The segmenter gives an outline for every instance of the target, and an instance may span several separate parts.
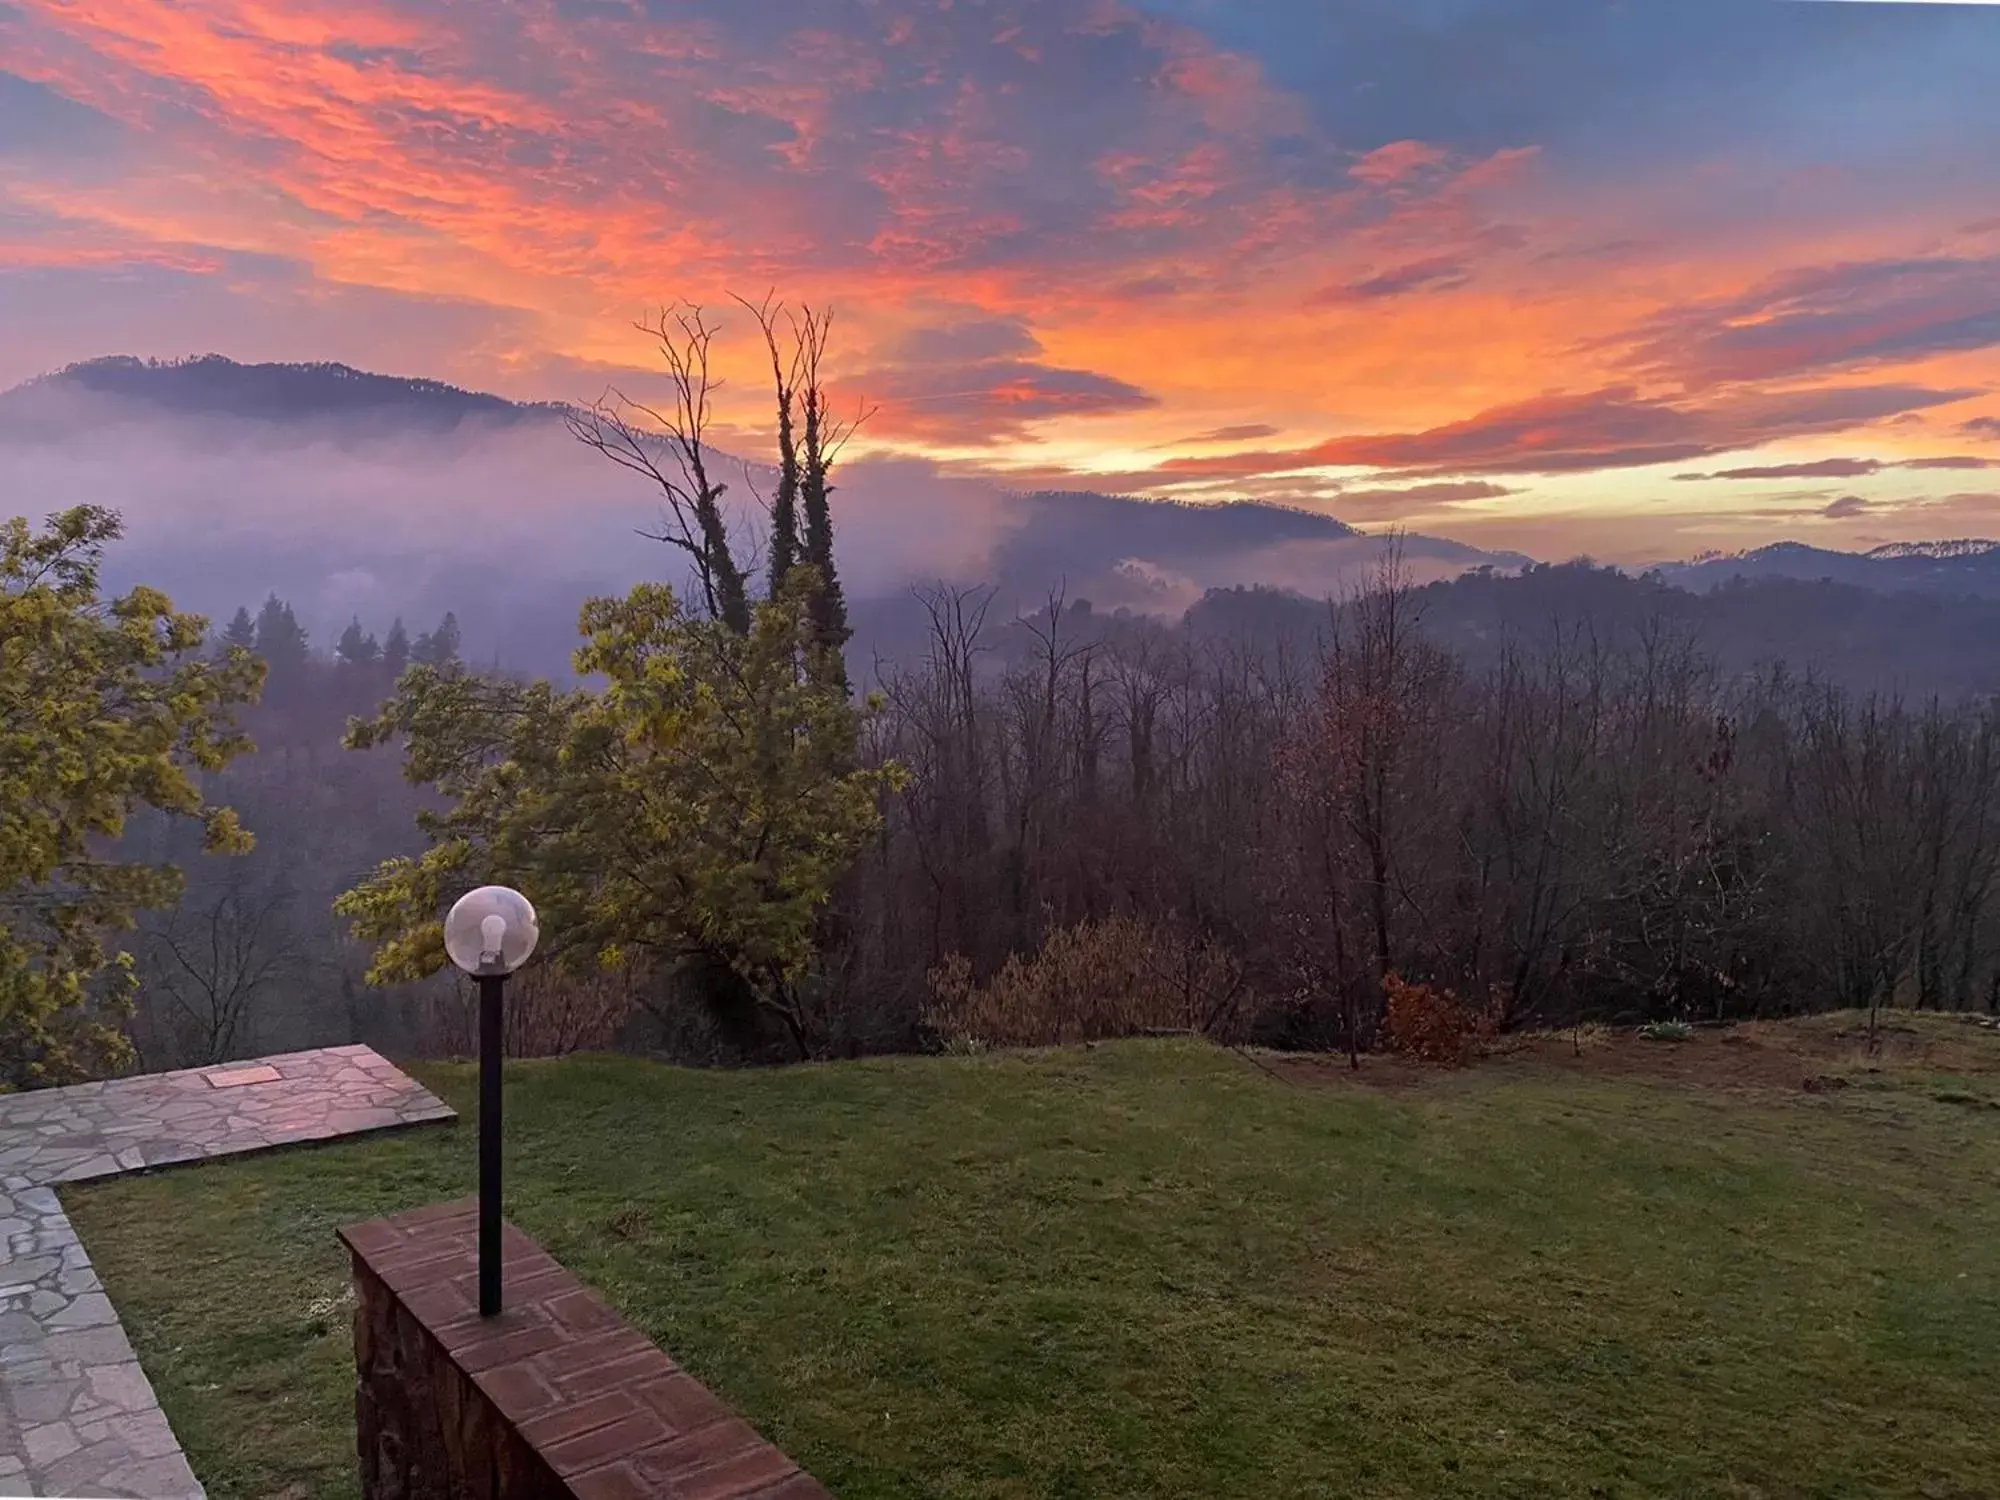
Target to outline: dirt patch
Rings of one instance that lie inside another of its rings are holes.
[[[1530,1064],[1596,1076],[1664,1079],[1714,1087],[1802,1088],[1808,1078],[1825,1071],[1785,1047],[1730,1031],[1702,1032],[1683,1042],[1645,1042],[1628,1033],[1596,1032],[1575,1043],[1567,1032],[1511,1036],[1470,1067],[1479,1071]],[[1286,1081],[1324,1086],[1356,1086],[1393,1090],[1412,1089],[1460,1071],[1422,1065],[1390,1053],[1363,1054],[1357,1071],[1342,1054],[1264,1054],[1257,1060]]]
[[[1567,1034],[1546,1034],[1522,1038],[1492,1062],[1503,1064],[1524,1062],[1602,1077],[1660,1079],[1710,1087],[1802,1089],[1808,1080],[1828,1071],[1823,1063],[1808,1056],[1788,1036],[1758,1036],[1736,1027],[1722,1029],[1700,1029],[1683,1041],[1648,1040],[1631,1031],[1601,1032],[1578,1048]]]
[[[1474,1067],[1492,1069],[1525,1064],[1600,1077],[1662,1080],[1700,1087],[1796,1091],[1829,1095],[1876,1075],[1947,1074],[2000,1076],[2000,1031],[1981,1018],[1928,1014],[1885,1018],[1871,1048],[1866,1021],[1843,1015],[1698,1028],[1686,1041],[1652,1040],[1631,1028],[1591,1028],[1574,1037],[1569,1031],[1508,1036]],[[1282,1078],[1303,1083],[1408,1089],[1451,1074],[1389,1054],[1363,1055],[1360,1070],[1351,1070],[1344,1055],[1263,1055],[1259,1060]]]

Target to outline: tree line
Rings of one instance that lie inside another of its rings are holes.
[[[685,581],[584,602],[570,687],[468,666],[453,616],[412,640],[399,620],[378,640],[356,617],[324,654],[275,595],[213,632],[148,589],[100,599],[95,566],[117,518],[89,508],[4,531],[0,636],[11,666],[0,695],[0,1085],[25,1086],[344,1039],[408,1050],[463,1048],[466,1013],[442,954],[440,915],[460,891],[492,880],[526,890],[544,916],[536,978],[517,987],[510,1045],[535,1051],[615,1043],[707,1060],[773,1059],[1183,1031],[1360,1054],[1418,1007],[1426,1035],[1599,1020],[1712,1019],[1850,1006],[2000,1007],[2000,709],[1990,697],[1910,700],[1713,653],[1673,611],[1520,615],[1489,631],[1427,618],[1444,593],[1410,586],[1392,552],[1369,585],[1321,607],[1308,634],[1296,600],[1225,598],[1177,623],[1096,611],[1057,592],[1033,615],[997,620],[987,588],[919,588],[924,643],[895,661],[854,661],[836,557],[832,472],[857,419],[833,413],[820,376],[830,323],[765,302],[752,308],[769,358],[779,464],[755,546],[745,547],[709,442],[712,326],[696,308],[663,314],[653,329],[674,398],[657,410],[615,400],[569,416],[574,436],[651,483]]]
[[[1596,1020],[1716,1019],[1845,1007],[2000,1008],[2000,712],[1991,701],[1956,704],[1850,691],[1780,669],[1727,673],[1687,631],[1656,621],[1613,634],[1561,619],[1499,643],[1475,666],[1426,634],[1424,600],[1390,562],[1368,588],[1327,609],[1310,649],[1104,618],[1058,599],[1029,620],[989,622],[980,590],[928,590],[933,642],[925,660],[890,672],[870,744],[909,767],[909,782],[849,888],[865,947],[857,996],[893,997],[881,1027],[952,1026],[954,1008],[935,1003],[940,974],[962,1003],[1006,970],[1020,1003],[1034,1005],[1035,954],[1055,955],[1043,986],[1058,995],[1077,966],[1094,967],[1100,988],[1157,996],[1153,1025],[1228,1027],[1283,1044],[1365,1049],[1379,1040],[1390,993],[1412,983],[1503,1028]],[[1053,1000],[1065,1038],[1093,1023]]]
[[[455,613],[447,610],[435,630],[411,638],[400,616],[394,618],[383,640],[364,628],[357,613],[339,636],[330,653],[332,662],[355,669],[376,668],[391,683],[412,663],[445,667],[459,663],[462,637]],[[314,655],[308,631],[301,625],[291,603],[272,592],[254,616],[242,605],[216,636],[213,647],[220,656],[239,649],[259,657],[279,679],[302,673]]]

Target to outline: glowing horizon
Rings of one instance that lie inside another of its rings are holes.
[[[705,303],[726,327],[723,432],[748,446],[766,432],[752,331],[730,292],[834,306],[840,395],[880,403],[858,447],[1012,483],[1294,503],[1521,550],[1635,558],[1791,536],[1844,546],[2000,529],[2000,189],[1976,142],[2000,136],[2000,107],[1981,81],[2000,56],[2000,19],[1974,6],[1740,3],[1586,10],[1565,0],[1357,0],[1334,14],[1311,0],[1094,0],[942,7],[913,0],[825,0],[807,28],[783,1],[536,0],[515,7],[255,0],[11,0],[0,13],[0,385],[100,353],[332,360],[525,397],[583,398],[651,378],[634,320],[670,298]]]

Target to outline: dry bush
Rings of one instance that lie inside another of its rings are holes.
[[[1242,967],[1223,946],[1127,915],[1054,930],[1035,955],[1011,957],[987,985],[976,984],[969,960],[955,953],[929,975],[932,998],[924,1022],[950,1045],[974,1042],[998,1046],[1058,1045],[1103,1038],[1162,1033],[1232,1035],[1240,1018],[1245,990]]]
[[[1496,1017],[1466,1004],[1451,990],[1406,981],[1392,973],[1382,981],[1385,995],[1384,1035],[1390,1048],[1427,1065],[1462,1068],[1471,1058],[1475,1050],[1494,1035]]]
[[[504,1051],[509,1057],[544,1057],[608,1049],[641,1001],[638,975],[622,969],[577,975],[550,965],[530,966],[509,979],[504,991]],[[425,1056],[464,1057],[478,1053],[479,996],[477,984],[463,979],[432,998],[421,1024],[418,1051]]]

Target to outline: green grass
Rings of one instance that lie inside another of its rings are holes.
[[[1225,1052],[1161,1041],[1041,1054],[870,1061],[762,1072],[689,1072],[622,1058],[522,1064],[508,1068],[509,1214],[846,1500],[903,1497],[1684,1496],[1988,1496],[2000,1490],[2000,1115],[1916,1079],[1826,1096],[1726,1093],[1501,1064],[1395,1092],[1284,1083]],[[338,1224],[471,1191],[473,1074],[462,1066],[418,1070],[468,1117],[459,1127],[169,1172],[65,1195],[197,1471],[214,1497],[353,1496],[351,1355]]]

